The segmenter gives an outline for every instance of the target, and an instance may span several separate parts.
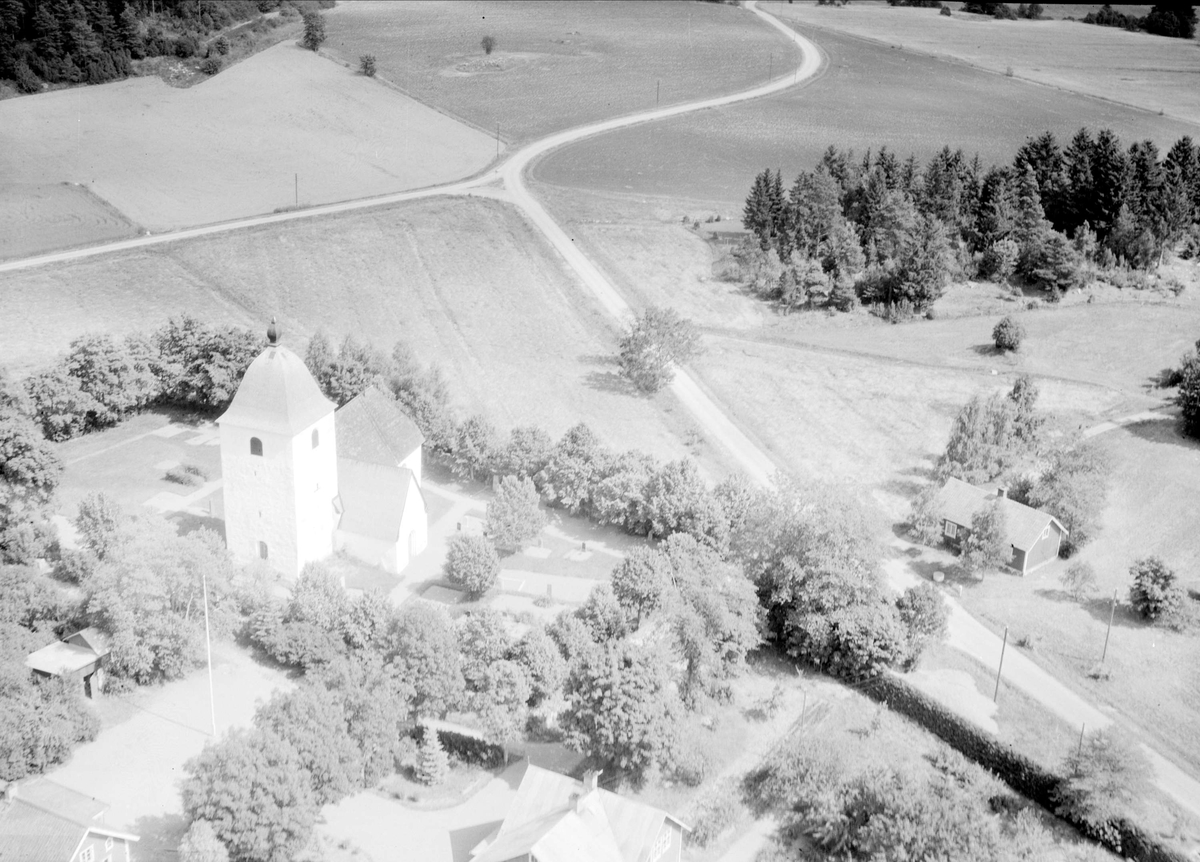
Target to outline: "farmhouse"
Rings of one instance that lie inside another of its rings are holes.
[[[21,784],[11,783],[4,790],[0,802],[0,859],[24,862],[129,862],[131,855],[130,845],[139,840],[138,836],[104,828],[103,821],[108,805],[44,778],[38,778]]]
[[[107,640],[97,629],[89,627],[33,652],[26,657],[25,663],[36,675],[48,678],[59,677],[72,678],[81,681],[85,696],[92,698],[98,697],[103,688],[103,667],[111,648]]]
[[[323,394],[301,358],[280,344],[274,320],[268,331],[268,345],[250,365],[227,411],[219,419],[227,548],[237,559],[260,559],[287,577],[296,577],[304,566],[342,549],[367,563],[398,574],[427,543],[427,510],[421,490],[422,434],[390,397],[376,388],[369,389],[338,410]]]
[[[972,485],[951,477],[939,493],[937,501],[942,520],[942,535],[950,543],[958,546],[969,533],[972,516],[995,499],[999,500],[1008,542],[1013,550],[1008,566],[1024,575],[1057,558],[1062,538],[1069,533],[1054,516],[1008,498],[1004,488],[991,489]]]
[[[683,834],[689,828],[665,812],[651,806],[630,800],[598,787],[598,772],[588,772],[582,782],[529,764],[506,817],[496,831],[471,850],[471,862],[616,862],[677,862],[681,857]]]

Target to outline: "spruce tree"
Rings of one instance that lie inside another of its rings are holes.
[[[1106,238],[1115,223],[1125,197],[1128,160],[1118,137],[1111,130],[1102,129],[1097,135],[1091,154],[1091,189],[1088,221],[1102,240]]]
[[[1168,185],[1184,191],[1187,207],[1182,216],[1186,223],[1200,217],[1200,147],[1196,146],[1190,136],[1183,136],[1169,150],[1164,162]]]
[[[755,179],[743,209],[743,226],[757,237],[762,250],[766,251],[770,248],[774,231],[775,219],[773,208],[773,178],[769,169],[764,169]]]
[[[1094,216],[1091,210],[1091,201],[1093,185],[1093,174],[1092,159],[1094,143],[1088,128],[1080,128],[1064,152],[1063,160],[1066,173],[1066,193],[1063,205],[1063,227],[1073,233],[1079,227],[1085,223],[1089,223]]]
[[[449,772],[449,757],[444,748],[436,729],[426,724],[422,729],[422,738],[418,751],[418,760],[415,771],[417,779],[422,783],[428,785],[434,785],[444,781]]]

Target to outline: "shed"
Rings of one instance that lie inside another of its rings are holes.
[[[95,628],[90,627],[74,633],[61,641],[50,644],[28,655],[25,663],[34,673],[44,677],[70,677],[82,681],[85,695],[93,698],[99,696],[103,687],[103,667],[111,650],[107,638]]]

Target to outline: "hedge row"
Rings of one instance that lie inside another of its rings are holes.
[[[897,676],[885,674],[874,679],[863,688],[864,693],[921,725],[967,757],[996,774],[1018,793],[1051,811],[1055,811],[1062,779],[1000,741]],[[1096,824],[1077,818],[1063,816],[1079,832],[1125,858],[1143,862],[1187,862],[1187,857],[1161,844],[1138,827],[1124,819]]]
[[[479,766],[486,769],[492,769],[502,766],[505,762],[505,751],[502,746],[478,737],[439,728],[437,732],[440,740],[447,753],[464,763]],[[419,742],[423,731],[419,724],[410,731],[410,737]]]

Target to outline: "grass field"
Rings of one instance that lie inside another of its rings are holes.
[[[70,89],[0,102],[0,174],[8,183],[79,183],[137,224],[155,231],[269,212],[295,203],[297,173],[300,204],[324,203],[430,185],[472,174],[495,156],[495,143],[486,135],[453,120],[379,83],[287,42],[272,47],[189,89],[174,89],[155,78],[137,78],[94,87]]]
[[[544,183],[604,191],[710,201],[727,214],[738,218],[753,177],[765,167],[780,168],[787,182],[802,170],[811,170],[828,145],[862,151],[886,145],[903,158],[913,152],[923,163],[944,145],[979,154],[985,164],[1008,163],[1025,138],[1049,129],[1067,138],[1081,126],[1111,127],[1127,142],[1149,138],[1166,148],[1181,135],[1196,133],[1190,124],[1124,106],[989,73],[973,67],[895,49],[828,30],[801,27],[829,57],[828,71],[807,85],[755,101],[604,134],[553,152],[533,166],[533,176]]]
[[[780,34],[743,9],[722,5],[694,3],[631,3],[625,2],[551,3],[473,2],[370,2],[347,4],[327,15],[328,39],[322,49],[356,66],[361,54],[375,54],[380,75],[417,98],[494,134],[498,125],[502,140],[521,142],[592,121],[676,103],[743,90],[794,60],[794,52]],[[485,34],[496,38],[496,48],[486,56],[479,43]]]
[[[784,19],[804,25],[828,28],[911,50],[960,61],[1003,75],[1011,67],[1016,77],[1121,103],[1195,123],[1200,123],[1200,88],[1195,84],[1200,62],[1195,42],[1061,20],[1034,21],[1001,21],[985,16],[961,14],[945,18],[935,9],[899,9],[880,4],[851,4],[838,8],[801,4],[767,3],[763,8]],[[1057,19],[1069,14],[1080,19],[1091,9],[1064,10],[1052,4],[1045,7]],[[1144,16],[1150,9],[1144,6],[1136,14]]]
[[[117,212],[82,187],[65,183],[53,184],[22,183],[18,184],[0,184],[0,259],[19,258],[58,248],[120,238],[134,234],[135,228]]]
[[[493,200],[456,198],[425,201],[328,219],[306,220],[90,260],[23,271],[9,276],[5,295],[22,314],[0,317],[0,363],[26,370],[46,361],[84,330],[120,333],[157,327],[171,314],[187,310],[209,321],[256,326],[278,314],[288,344],[301,351],[308,335],[321,326],[338,339],[348,333],[387,348],[404,338],[425,361],[441,364],[461,412],[483,411],[500,427],[537,422],[555,436],[577,421],[586,420],[613,446],[643,448],[662,458],[682,455],[692,426],[666,393],[652,400],[629,394],[612,365],[616,337],[602,311],[577,287],[546,244],[511,207]],[[694,446],[703,461],[711,456]]]

